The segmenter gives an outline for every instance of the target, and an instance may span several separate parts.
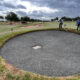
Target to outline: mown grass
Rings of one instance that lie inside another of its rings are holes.
[[[13,26],[14,27],[9,26],[11,27],[5,27],[7,26],[3,27],[0,28],[0,32],[4,32],[11,31],[11,28],[13,28],[13,30],[16,30],[20,28],[20,25],[16,25],[15,27]]]
[[[5,66],[1,64],[4,64],[1,62],[5,61],[0,57],[0,75],[3,74],[4,74],[5,70]]]
[[[7,66],[5,65],[6,61],[2,58],[0,56],[0,77],[4,77],[0,79],[1,80],[80,80],[80,74],[74,76],[64,77],[49,77],[43,76],[36,74],[25,71],[19,70],[16,71],[18,72],[12,73],[17,70],[16,69],[15,67],[12,72],[12,70],[10,70],[9,66]],[[6,34],[0,35],[0,46],[1,46],[8,40],[16,36],[29,32],[33,31],[37,31],[40,30],[38,31],[43,30],[50,30],[48,29],[53,30],[60,30],[58,28],[54,27],[50,26],[52,27],[49,27],[50,23],[46,24],[46,23],[43,24],[48,26],[47,27],[43,27],[36,29],[29,29],[15,32],[8,33],[5,35]],[[63,31],[68,31],[80,34],[80,31],[78,31],[75,29],[64,28]],[[51,24],[52,26],[52,23]]]
[[[13,28],[13,30],[17,30],[21,28],[21,27],[25,27],[37,25],[40,23],[38,22],[36,22],[32,23],[32,22],[25,24],[19,24],[19,23],[11,25],[3,22],[1,22],[0,25],[0,32],[4,32],[11,31],[11,28]]]
[[[74,21],[68,21],[63,23],[63,28],[76,29],[77,29],[76,22]],[[43,25],[47,27],[53,27],[58,28],[59,24],[59,22],[45,22]],[[65,25],[66,25],[66,26],[65,27]]]
[[[6,25],[8,23],[4,22],[0,22],[0,25]]]

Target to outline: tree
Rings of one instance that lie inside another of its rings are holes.
[[[79,16],[72,19],[75,21],[78,20],[80,17]]]
[[[52,23],[54,20],[55,19],[51,19]]]
[[[30,19],[27,15],[26,17],[21,17],[21,21],[30,21]]]
[[[0,19],[3,19],[3,16],[0,16]]]
[[[58,20],[60,18],[57,17],[53,20]]]
[[[51,19],[52,22],[58,20],[60,18],[57,17],[53,19]]]
[[[72,21],[72,18],[70,18],[65,16],[60,19],[63,19],[65,21]]]
[[[19,19],[17,15],[18,14],[13,13],[15,12],[10,12],[6,17],[7,20],[10,21],[15,21],[13,22],[19,21]]]

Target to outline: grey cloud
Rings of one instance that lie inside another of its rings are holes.
[[[16,6],[14,4],[5,2],[4,1],[3,6],[4,6],[8,8],[16,8]]]
[[[17,9],[26,9],[26,7],[20,4],[19,5],[12,3],[6,2],[2,2],[1,4],[0,2],[0,6],[2,6],[4,8]]]
[[[37,18],[41,19],[43,17],[49,18],[53,18],[58,15],[55,15],[55,13],[46,13],[42,11],[34,11],[31,13],[27,15],[33,18]],[[57,11],[56,14],[58,14]]]
[[[26,7],[20,4],[20,5],[17,6],[17,8],[26,9]]]
[[[54,8],[60,8],[65,7],[74,6],[76,6],[74,5],[79,6],[80,0],[21,0],[24,1],[28,1],[34,4],[41,6],[46,6]],[[79,5],[76,5],[77,4]]]
[[[80,0],[25,0],[23,1],[28,1],[33,4],[39,6],[43,6],[48,7],[52,9],[55,9],[62,10],[62,12],[58,12],[56,15],[56,13],[52,15],[59,16],[63,16],[63,15],[75,17],[73,16],[80,16],[80,9],[79,11],[80,5]],[[74,14],[73,15],[73,13],[74,13]],[[49,15],[49,14],[48,13],[48,15]]]
[[[27,13],[22,11],[16,11],[16,13],[20,16],[27,16]]]
[[[24,16],[24,15],[28,15],[32,17],[37,18],[44,17],[44,16],[52,18],[57,16],[61,17],[62,16],[68,16],[73,17],[80,16],[80,8],[79,10],[80,6],[80,0],[20,0],[20,1],[24,2],[22,1],[29,1],[31,4],[42,7],[47,7],[52,9],[56,9],[60,10],[60,12],[52,13],[47,13],[40,11],[33,11],[32,13],[28,14],[25,13],[27,12],[17,11],[17,14]],[[24,5],[18,5],[15,3],[16,4],[8,2],[5,0],[0,0],[0,10],[3,10],[7,8],[12,9],[26,9]],[[14,0],[17,2],[19,0]]]

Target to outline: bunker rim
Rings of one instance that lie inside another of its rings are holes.
[[[54,30],[59,31],[69,32],[74,33],[80,35],[80,31],[78,31],[74,29],[63,28],[62,30],[59,30],[59,28],[43,28],[45,29],[42,28],[40,29],[32,29],[28,31],[24,31],[18,34],[14,34],[16,35],[10,37],[4,41],[2,45],[0,45],[0,47],[1,49],[4,44],[5,46],[5,43],[14,38],[21,35],[32,32],[39,31]],[[42,48],[42,46],[40,45],[36,45],[31,47],[33,48],[31,49],[37,50]],[[76,74],[74,75],[69,76],[65,77],[67,76],[62,76],[56,78],[65,78],[73,76],[72,77],[79,75],[80,74]],[[26,71],[24,72],[28,72],[31,73],[35,75],[39,75],[39,74],[38,74],[32,72]],[[51,78],[53,77],[46,76],[44,77]],[[0,56],[4,61],[6,60]],[[16,68],[14,65],[13,67],[17,69],[19,68]],[[25,70],[18,69],[22,71],[23,71]],[[40,76],[44,76],[42,75],[40,75]],[[53,76],[54,78],[56,77],[54,76]]]

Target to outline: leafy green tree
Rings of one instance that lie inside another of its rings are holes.
[[[21,17],[21,21],[27,21],[25,22],[30,21],[30,19],[27,15],[26,17]]]
[[[63,19],[65,21],[72,21],[72,18],[70,18],[65,16],[60,19]]]
[[[58,20],[60,18],[57,17],[53,20]]]
[[[55,19],[51,19],[52,23],[54,20]]]
[[[59,19],[57,16],[56,18],[52,19],[51,20],[51,21],[55,21]]]
[[[72,19],[75,21],[78,20],[80,17],[79,16]]]
[[[13,22],[19,21],[19,19],[17,15],[18,14],[13,13],[15,12],[10,12],[6,17],[7,20],[10,21],[15,21]]]
[[[3,19],[3,16],[0,16],[0,19]]]

